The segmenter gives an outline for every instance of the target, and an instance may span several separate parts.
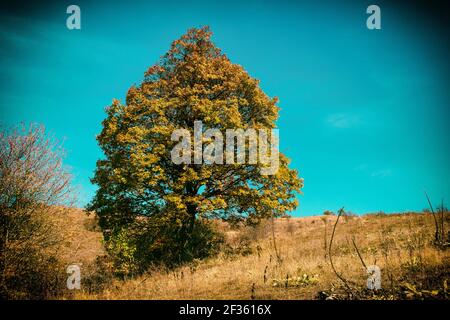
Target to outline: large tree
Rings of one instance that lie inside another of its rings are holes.
[[[278,116],[277,98],[270,98],[260,89],[258,80],[251,78],[241,65],[233,64],[212,42],[210,29],[206,27],[199,29],[191,29],[179,39],[173,42],[170,49],[158,63],[148,69],[142,84],[129,88],[125,105],[116,100],[107,109],[107,117],[103,122],[103,129],[97,140],[107,157],[98,161],[94,181],[100,187],[89,208],[98,214],[101,226],[109,231],[141,221],[146,221],[146,217],[164,217],[164,221],[176,224],[182,240],[189,236],[198,217],[213,217],[227,219],[242,219],[256,221],[262,218],[281,216],[297,207],[296,193],[300,191],[303,184],[296,171],[288,168],[288,159],[280,152],[278,172],[272,175],[261,175],[261,164],[175,164],[171,158],[171,151],[178,142],[170,140],[174,129],[184,128],[193,134],[194,121],[202,121],[203,129],[216,128],[221,130],[242,128],[273,129]]]

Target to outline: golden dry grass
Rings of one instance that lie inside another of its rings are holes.
[[[319,292],[326,291],[329,297],[334,292],[342,292],[343,284],[332,271],[325,247],[329,242],[336,216],[317,216],[301,218],[276,219],[273,225],[275,232],[275,243],[272,234],[272,223],[268,220],[256,228],[244,227],[235,230],[223,223],[217,223],[217,227],[226,235],[228,249],[213,258],[195,262],[173,270],[155,269],[135,279],[123,280],[112,280],[101,292],[90,292],[85,287],[67,297],[78,299],[286,299],[316,299]],[[375,264],[381,268],[383,289],[387,292],[383,298],[390,297],[389,290],[396,292],[412,284],[431,283],[432,289],[443,290],[449,275],[450,257],[448,250],[440,250],[433,246],[434,223],[431,214],[406,213],[386,215],[366,215],[359,217],[343,217],[337,226],[331,255],[338,272],[356,288],[364,289],[367,275],[352,243],[353,236],[366,266]],[[69,219],[69,231],[72,241],[68,248],[75,254],[65,256],[68,263],[81,262],[87,265],[92,264],[97,256],[104,254],[101,244],[101,234],[96,230],[94,216],[87,217],[80,211],[74,211]],[[282,260],[277,260],[277,251]],[[436,276],[433,270],[440,270]]]
[[[95,215],[87,215],[83,210],[74,208],[70,209],[65,208],[61,210],[56,209],[50,213],[52,221],[56,225],[56,229],[62,240],[60,248],[59,256],[66,264],[74,264],[89,265],[95,262],[96,257],[104,254],[102,241],[103,237],[97,223]]]

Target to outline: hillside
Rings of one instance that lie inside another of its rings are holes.
[[[415,213],[393,214],[373,214],[356,217],[342,217],[337,226],[332,247],[332,260],[336,270],[346,283],[342,282],[333,271],[327,251],[336,216],[322,216],[276,219],[273,223],[266,221],[256,228],[246,227],[234,229],[223,223],[217,223],[217,227],[226,235],[226,245],[219,255],[206,260],[194,262],[174,270],[155,269],[135,279],[118,280],[101,273],[108,269],[97,267],[96,257],[105,255],[101,242],[102,237],[93,215],[88,217],[82,210],[75,209],[57,223],[65,225],[66,250],[64,257],[66,263],[82,263],[82,290],[69,292],[63,298],[88,299],[286,299],[397,298],[448,298],[447,285],[450,273],[450,256],[448,251],[433,247],[434,223],[431,214]],[[366,290],[367,275],[362,263],[381,267],[382,289],[376,293]],[[96,285],[93,281],[101,281],[101,286]]]

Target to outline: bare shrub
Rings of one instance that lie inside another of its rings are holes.
[[[15,128],[0,131],[0,267],[1,271],[0,286],[0,296],[7,299],[34,299],[47,298],[58,292],[62,288],[59,284],[64,270],[59,264],[57,253],[60,240],[57,232],[51,221],[50,216],[70,205],[73,199],[70,187],[71,176],[65,169],[62,164],[63,151],[60,143],[46,134],[44,127],[33,124],[27,127],[23,125]]]
[[[433,206],[427,193],[425,192],[426,197],[435,223],[435,233],[434,244],[439,247],[443,249],[448,248],[450,244],[449,234],[445,232],[445,224],[446,216],[448,216],[448,209],[444,206],[443,199],[441,205],[436,208],[437,212],[433,209]]]

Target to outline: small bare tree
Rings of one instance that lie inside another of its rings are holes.
[[[64,208],[70,206],[74,199],[70,187],[71,176],[63,166],[62,159],[64,154],[60,143],[47,135],[43,126],[32,124],[28,126],[23,125],[0,131],[0,268],[1,272],[0,285],[0,296],[9,299],[34,298],[45,298],[51,295],[57,288],[57,282],[55,278],[58,273],[54,268],[57,263],[55,252],[58,242],[57,235],[49,217],[52,213],[57,212],[56,208]]]

